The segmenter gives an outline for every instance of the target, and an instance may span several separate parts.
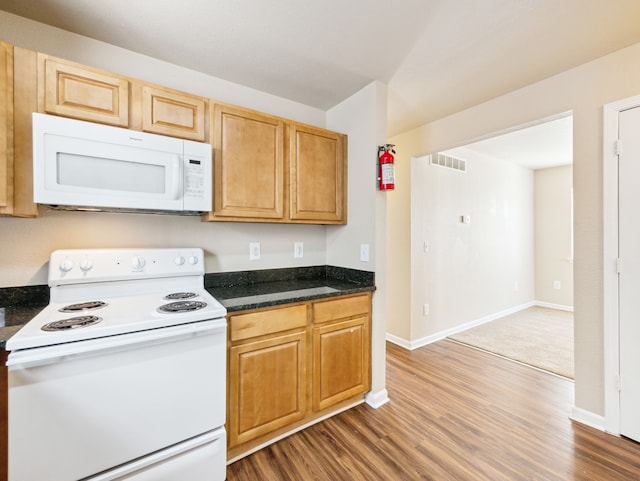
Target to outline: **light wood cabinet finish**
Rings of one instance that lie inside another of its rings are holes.
[[[0,104],[1,143],[0,150],[0,177],[5,176],[5,180],[0,182],[0,189],[2,200],[0,204],[0,215],[8,215],[24,217],[35,217],[38,213],[37,205],[33,203],[32,158],[32,112],[37,111],[37,61],[36,52],[8,45],[0,42],[0,74],[2,86],[0,94],[3,98]],[[9,58],[6,54],[12,51]]]
[[[346,223],[346,181],[347,177],[346,164],[346,136],[326,130],[298,124],[292,124],[289,131],[290,179],[290,217],[295,220],[316,221],[330,223]]]
[[[371,298],[369,293],[354,296],[314,302],[312,306],[314,327],[313,332],[313,410],[318,411],[361,393],[368,391],[370,387],[370,344]]]
[[[370,386],[369,376],[370,364],[368,356],[369,334],[367,318],[363,316],[349,321],[327,323],[313,329],[313,410],[318,411],[358,394],[366,392]]]
[[[0,110],[0,214],[37,216],[37,205],[32,202],[32,145],[31,112],[40,112],[198,141],[207,141],[213,143],[213,211],[203,216],[203,220],[254,222],[323,224],[347,224],[347,139],[344,135],[255,111],[210,100],[36,52],[26,51],[20,60],[14,58],[12,75],[10,57],[12,47],[3,43],[0,49],[0,95],[7,97]]]
[[[307,337],[306,328],[297,332],[277,333],[256,339],[246,343],[231,346],[229,350],[229,395],[228,424],[230,448],[249,441],[299,420],[305,416],[308,409],[307,394]],[[266,311],[273,315],[275,311]],[[285,309],[283,316],[288,315]],[[233,320],[231,330],[234,330]],[[262,333],[267,333],[263,328]]]
[[[307,324],[307,308],[305,304],[294,305],[294,306],[234,315],[232,319],[232,327],[230,331],[230,340],[233,342],[270,334],[298,328],[305,328]]]
[[[124,127],[129,127],[129,79],[100,70],[47,56],[39,53],[40,76],[43,80],[44,86],[44,99],[43,112],[89,121]]]
[[[306,223],[335,224],[346,223],[346,136],[330,131],[288,121],[284,119],[237,107],[217,103],[214,107],[211,121],[214,150],[214,211],[208,216],[208,220],[228,220],[254,222]]]
[[[196,141],[205,141],[205,122],[207,101],[203,98],[181,92],[153,86],[145,85],[142,89],[142,131],[183,138]]]
[[[13,185],[13,159],[14,155],[13,150],[13,47],[6,43],[0,41],[0,209],[7,210],[12,207]]]
[[[284,217],[284,120],[249,110],[223,104],[216,104],[213,108],[211,124],[213,129],[212,137],[214,152],[214,209],[208,220],[282,221]]]
[[[353,295],[229,314],[229,352],[227,425],[229,434],[228,455],[230,459],[312,422],[332,414],[361,400],[370,387],[370,356],[371,293]]]

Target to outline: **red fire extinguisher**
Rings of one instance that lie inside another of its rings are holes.
[[[379,165],[378,172],[379,190],[394,190],[395,184],[394,158],[395,150],[393,150],[394,144],[386,144],[378,147]]]

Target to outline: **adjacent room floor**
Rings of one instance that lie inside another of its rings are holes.
[[[375,410],[364,404],[291,436],[229,466],[227,481],[252,480],[328,481],[345,480],[521,481],[588,480],[626,481],[640,478],[640,445],[629,440],[613,436],[571,421],[568,416],[573,403],[574,382],[449,340],[443,340],[410,352],[387,342],[387,386],[391,402]]]
[[[573,343],[574,321],[573,312],[545,307],[533,306],[450,336],[450,339],[548,371],[570,379],[574,379],[574,347]]]

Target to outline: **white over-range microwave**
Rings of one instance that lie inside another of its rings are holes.
[[[68,209],[141,211],[187,214],[196,214],[212,210],[212,147],[207,144],[49,115],[33,113],[33,173],[35,202]]]

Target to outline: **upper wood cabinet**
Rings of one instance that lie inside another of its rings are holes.
[[[337,224],[346,223],[346,187],[347,183],[346,136],[326,130],[306,125],[293,123],[281,118],[230,105],[216,104],[212,110],[211,126],[214,149],[214,209],[207,220],[261,222]]]
[[[41,111],[51,114],[64,116],[94,122],[125,127],[129,127],[129,82],[127,78],[89,67],[54,58],[43,54],[39,54],[39,76],[44,86],[44,104]]]
[[[292,124],[289,131],[290,181],[290,217],[295,220],[316,221],[331,223],[346,223],[346,136],[338,133],[299,124]]]
[[[142,131],[183,138],[198,141],[205,141],[205,122],[207,101],[203,98],[181,92],[153,86],[146,85],[142,87]]]
[[[32,150],[31,113],[37,109],[36,53],[31,51],[0,42],[0,215],[8,215],[24,217],[36,217],[38,212],[37,205],[33,203],[32,184]]]
[[[214,151],[214,211],[209,215],[210,220],[259,220],[282,221],[284,217],[284,180],[285,176],[284,153],[284,120],[238,107],[216,103],[212,110],[212,140]]]
[[[0,212],[6,211],[11,207],[13,192],[13,47],[6,43],[0,41]]]
[[[105,124],[198,141],[206,141],[206,99],[186,93],[142,82],[105,71],[38,53],[39,79],[41,103],[38,110],[45,113]]]
[[[38,209],[32,198],[32,137],[31,118],[33,111],[186,139],[211,143],[213,147],[213,210],[203,216],[203,220],[224,221],[322,224],[347,224],[347,136],[244,108],[212,101],[208,99],[40,53],[22,49],[0,42],[0,94],[3,98],[0,108],[0,215],[37,216]]]

